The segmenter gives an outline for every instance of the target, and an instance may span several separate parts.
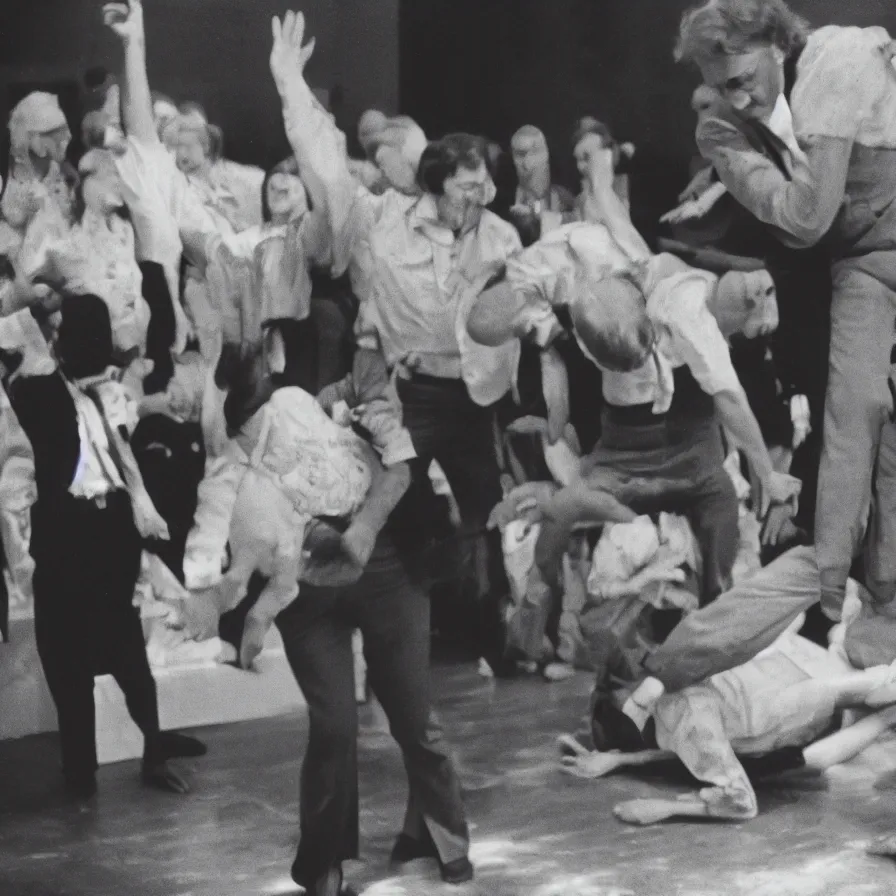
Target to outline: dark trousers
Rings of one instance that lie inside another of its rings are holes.
[[[723,466],[724,456],[720,430],[714,417],[681,420],[643,426],[622,426],[606,414],[601,440],[588,459],[594,470],[585,478],[594,486],[610,492],[636,513],[653,514],[664,511],[683,514],[687,517],[701,550],[703,569],[701,604],[713,600],[728,588],[739,542],[738,503],[733,484]]]
[[[46,678],[57,709],[63,770],[65,778],[76,783],[92,776],[97,768],[95,732],[94,675],[112,674],[123,692],[130,714],[146,738],[146,758],[151,761],[158,741],[159,727],[156,686],[148,663],[139,612],[132,603],[140,565],[141,541],[134,525],[128,493],[121,491],[109,495],[104,509],[93,502],[67,496],[42,507],[40,501],[32,510],[32,554],[35,560],[34,586],[36,643]]]
[[[478,610],[479,617],[475,625],[479,651],[487,658],[497,660],[504,651],[500,620],[502,603],[510,593],[504,565],[500,533],[496,530],[488,532],[485,527],[491,511],[502,499],[494,426],[494,410],[474,404],[463,381],[414,375],[411,380],[399,380],[398,391],[403,410],[403,421],[412,438],[419,458],[411,464],[415,479],[426,477],[432,460],[436,460],[444,472],[457,502],[462,520],[463,536],[471,542],[477,541],[484,546],[487,587]]]
[[[445,863],[467,855],[469,838],[459,779],[431,707],[430,678],[429,601],[424,591],[413,581],[387,536],[382,537],[361,580],[347,588],[318,588],[303,584],[299,598],[276,619],[288,660],[309,708],[309,740],[301,774],[300,797],[301,838],[292,871],[296,883],[308,885],[327,869],[358,856],[359,824],[357,749],[358,721],[355,694],[352,631],[361,629],[370,685],[387,715],[392,734],[402,751],[409,782],[409,795],[403,832],[421,841],[430,836]]]

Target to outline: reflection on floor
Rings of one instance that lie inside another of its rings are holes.
[[[896,829],[896,740],[876,746],[859,760],[832,773],[826,781],[791,779],[760,791],[761,817],[745,824],[678,824],[638,830],[620,825],[610,813],[619,799],[680,791],[686,784],[619,776],[595,783],[568,779],[557,772],[555,737],[574,727],[586,704],[588,677],[551,685],[532,679],[495,683],[478,678],[471,663],[436,668],[440,713],[456,748],[474,825],[477,883],[457,890],[440,885],[434,865],[418,862],[399,876],[389,875],[386,858],[403,813],[403,768],[380,711],[373,705],[362,710],[361,765],[363,861],[347,867],[350,880],[370,896],[419,896],[437,894],[500,896],[891,896],[896,890],[896,864],[866,857],[861,848],[871,837]],[[5,896],[270,896],[295,892],[286,875],[294,848],[298,770],[306,732],[304,718],[290,717],[205,730],[210,755],[191,764],[194,793],[185,799],[140,790],[135,762],[102,768],[99,797],[83,808],[66,805],[57,794],[57,756],[54,735],[0,744],[0,892]]]

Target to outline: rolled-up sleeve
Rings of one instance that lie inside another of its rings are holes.
[[[684,692],[663,696],[655,709],[657,743],[660,748],[674,752],[697,780],[712,785],[697,794],[707,807],[707,813],[712,817],[753,819],[758,813],[758,804],[751,784],[729,741],[717,696],[709,688],[693,687]]]
[[[393,388],[386,363],[380,351],[359,348],[355,353],[352,375],[352,388],[344,393],[343,397],[356,412],[357,422],[369,432],[373,446],[379,452],[384,466],[390,467],[417,457],[410,434],[403,424],[401,407]]]

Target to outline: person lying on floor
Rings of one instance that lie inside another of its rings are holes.
[[[224,355],[218,367],[219,382],[228,393],[224,408],[229,438],[221,455],[210,462],[200,489],[194,527],[188,537],[184,567],[186,587],[191,590],[211,589],[219,613],[234,609],[245,596],[250,579],[257,570],[269,580],[247,617],[240,650],[240,663],[247,670],[263,648],[265,637],[277,614],[297,597],[302,574],[305,536],[314,518],[328,518],[345,531],[334,535],[331,552],[346,559],[346,583],[360,578],[380,528],[411,482],[407,460],[416,455],[387,390],[388,374],[380,354],[358,350],[352,376],[327,388],[318,399],[296,385],[273,390],[262,350],[241,354],[239,349]],[[361,509],[371,494],[382,494],[385,515],[375,523]],[[372,446],[351,427],[355,420],[370,435]],[[231,555],[230,567],[222,577],[228,542]],[[348,405],[359,407],[354,419]]]
[[[621,803],[613,810],[620,820],[635,824],[650,824],[676,817],[746,820],[759,814],[756,796],[740,757],[781,757],[790,747],[800,750],[791,765],[821,772],[858,754],[896,722],[896,670],[886,665],[858,672],[843,658],[812,643],[794,633],[804,620],[798,616],[790,628],[748,662],[656,700],[647,723],[640,730],[622,709],[629,691],[615,676],[627,677],[626,659],[619,650],[604,681],[598,684],[592,702],[592,734],[597,750],[589,752],[569,737],[561,740],[574,754],[563,757],[565,771],[581,778],[598,778],[624,766],[632,767],[677,757],[699,781],[710,786],[677,799],[640,799]],[[839,711],[849,708],[878,708],[886,706],[892,708],[819,741],[819,737],[834,728]]]
[[[764,518],[771,505],[796,504],[800,482],[775,470],[733,366],[725,337],[737,331],[751,332],[763,317],[754,313],[775,297],[768,273],[733,272],[721,278],[690,267],[672,256],[633,256],[614,235],[623,231],[598,224],[573,224],[556,230],[509,262],[505,281],[481,293],[467,324],[472,339],[491,345],[533,334],[549,355],[562,329],[554,310],[566,306],[574,335],[584,351],[604,373],[604,408],[601,440],[581,465],[581,479],[542,503],[539,565],[547,572],[557,569],[574,523],[628,522],[640,513],[675,512],[688,516],[705,560],[701,602],[711,601],[728,587],[738,544],[738,502],[724,463],[720,424],[736,439],[754,470],[756,510]],[[557,384],[545,378],[545,394],[564,423],[565,385],[560,368]]]

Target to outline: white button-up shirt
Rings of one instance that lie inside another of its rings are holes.
[[[717,282],[716,276],[691,268],[669,255],[652,256],[625,248],[603,224],[574,223],[557,229],[507,263],[507,281],[528,298],[533,326],[543,327],[553,317],[552,306],[569,304],[584,279],[594,283],[594,297],[600,296],[600,280],[621,273],[633,273],[641,283],[646,299],[646,311],[657,332],[657,345],[652,357],[639,370],[623,373],[603,370],[604,400],[615,406],[653,405],[656,414],[668,410],[673,395],[672,370],[687,365],[702,389],[710,395],[740,387],[730,356],[730,349],[706,303]]]
[[[290,143],[315,156],[312,163],[328,190],[328,200],[334,234],[333,271],[336,276],[348,269],[362,309],[359,319],[359,339],[375,334],[390,366],[406,362],[433,376],[463,379],[474,402],[487,407],[511,389],[519,357],[518,342],[498,348],[480,347],[468,337],[465,324],[476,296],[522,245],[514,228],[486,209],[477,227],[458,238],[439,222],[434,197],[409,197],[390,189],[378,197],[359,185],[349,171],[341,137],[332,122],[314,103],[306,84],[295,84],[284,99],[284,116]]]

